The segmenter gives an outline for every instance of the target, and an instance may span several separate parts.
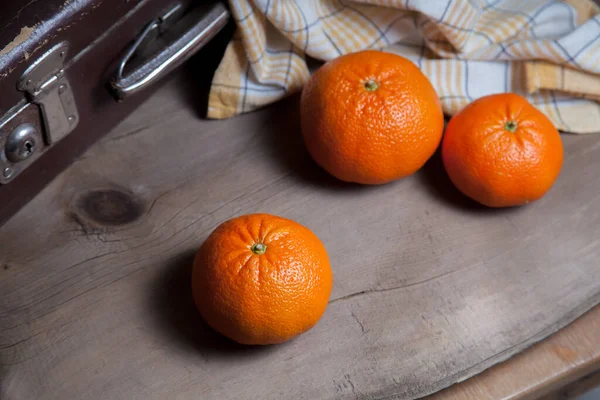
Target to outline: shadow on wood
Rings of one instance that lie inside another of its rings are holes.
[[[441,199],[448,204],[460,210],[473,213],[493,214],[507,212],[514,209],[510,207],[506,208],[490,208],[479,203],[462,194],[455,186],[450,179],[444,167],[441,155],[441,143],[440,146],[434,154],[422,168],[416,174],[417,179],[428,193],[437,199]]]
[[[292,178],[327,191],[338,193],[343,190],[349,193],[376,189],[379,185],[365,185],[341,181],[328,173],[313,160],[307,150],[302,136],[300,118],[300,95],[296,94],[280,102],[276,105],[270,106],[265,115],[268,120],[267,127],[257,134],[261,146],[267,148],[274,161],[290,172]]]
[[[191,290],[191,275],[195,252],[183,254],[164,267],[149,295],[149,306],[152,310],[152,314],[157,317],[155,330],[164,336],[175,347],[181,347],[186,351],[198,353],[202,358],[234,358],[251,356],[255,357],[262,353],[266,354],[275,350],[278,346],[250,346],[239,344],[227,338],[210,328],[204,321],[195,306]]]

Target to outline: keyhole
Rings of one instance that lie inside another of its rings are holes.
[[[34,148],[34,144],[30,141],[28,140],[24,143],[24,147],[23,156],[28,156],[32,153]]]
[[[5,147],[5,153],[8,160],[14,163],[21,161],[32,156],[37,150],[38,141],[39,134],[36,129],[35,126],[29,123],[25,123],[16,127],[10,134],[6,140]]]

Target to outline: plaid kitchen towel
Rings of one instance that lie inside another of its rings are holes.
[[[208,117],[225,118],[256,109],[300,90],[309,77],[308,57],[323,61],[364,49],[381,49],[401,55],[415,62],[435,86],[445,113],[451,115],[476,98],[498,92],[515,92],[524,95],[553,121],[560,130],[576,133],[600,132],[600,8],[590,0],[361,0],[230,0],[231,9],[238,27],[214,76],[209,101]]]

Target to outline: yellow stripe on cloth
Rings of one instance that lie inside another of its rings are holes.
[[[535,62],[525,62],[527,79],[527,89],[528,93],[534,93],[540,90],[546,90],[564,92],[572,95],[584,97],[600,101],[600,76],[590,74],[582,71],[569,68],[544,62]]]
[[[578,133],[600,132],[600,10],[592,0],[529,0],[525,2],[510,0],[355,0],[230,0],[231,10],[237,25],[237,30],[214,76],[209,99],[208,117],[225,118],[260,108],[301,90],[310,75],[306,60],[307,56],[325,62],[341,55],[370,48],[396,53],[413,61],[428,76],[440,97],[445,113],[451,116],[474,99],[493,93],[514,92],[524,95],[563,131]]]

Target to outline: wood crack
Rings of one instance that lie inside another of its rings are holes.
[[[108,138],[106,142],[113,142],[121,140],[135,135],[143,132],[155,126],[157,124],[154,122],[150,124],[149,124],[117,136]]]
[[[351,311],[351,316],[353,317],[360,327],[363,334],[364,334],[368,331],[365,328],[365,326],[363,324],[353,311]]]
[[[454,273],[469,268],[467,267],[443,273],[424,280],[419,281],[404,285],[389,288],[375,289],[369,289],[362,291],[343,296],[329,301],[329,304],[331,304],[339,301],[346,300],[359,296],[366,294],[373,293],[378,293],[387,292],[409,288],[415,286],[421,285],[426,283]]]

